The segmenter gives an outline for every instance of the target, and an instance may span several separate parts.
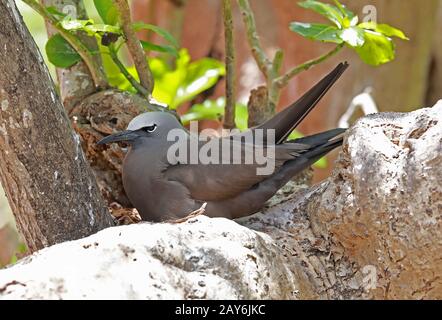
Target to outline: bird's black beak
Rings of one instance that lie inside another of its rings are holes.
[[[119,142],[129,142],[135,140],[138,136],[135,132],[130,130],[126,130],[115,134],[110,135],[104,138],[97,142],[97,145],[101,145],[110,143]]]

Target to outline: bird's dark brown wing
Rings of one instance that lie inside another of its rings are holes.
[[[239,145],[242,153],[242,163],[236,164],[232,164],[232,152],[223,152],[223,148],[219,148],[219,154],[220,164],[181,164],[170,166],[163,172],[165,177],[172,181],[178,181],[187,187],[193,199],[208,201],[219,201],[233,197],[251,188],[256,184],[269,177],[272,173],[276,171],[288,160],[292,160],[299,154],[307,150],[310,146],[294,143],[277,145],[273,156],[269,155],[270,165],[274,159],[274,171],[271,171],[266,174],[259,175],[257,169],[263,168],[265,164],[258,162],[254,158],[252,163],[244,164],[245,153],[250,152],[247,146],[243,143]],[[200,142],[200,150],[204,144]],[[223,160],[227,164],[222,164]]]
[[[210,201],[219,201],[234,197],[243,192],[247,191],[258,183],[269,177],[269,175],[258,175],[256,171],[259,167],[258,163],[244,164],[232,164],[231,155],[226,155],[220,147],[219,156],[229,164],[180,164],[168,167],[164,172],[165,178],[173,181],[177,181],[186,186],[194,199]],[[243,133],[231,136],[227,138],[213,140],[225,140],[245,137],[250,134],[255,135],[258,129],[272,129],[275,133],[275,171],[279,170],[286,161],[295,159],[301,153],[309,151],[313,148],[327,142],[330,134],[324,133],[317,136],[293,143],[283,143],[292,130],[299,124],[343,73],[348,66],[348,63],[341,63],[296,102],[261,125]],[[245,144],[240,146],[246,154]],[[334,136],[336,132],[332,132],[331,136]],[[204,146],[203,142],[200,147]]]

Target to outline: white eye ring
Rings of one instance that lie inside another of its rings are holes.
[[[150,126],[148,126],[144,128],[146,132],[152,133],[153,132],[156,130],[157,126],[155,123],[154,125]]]

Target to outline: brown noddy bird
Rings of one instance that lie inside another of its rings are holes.
[[[125,158],[123,166],[123,185],[129,199],[137,209],[142,219],[148,221],[162,221],[181,218],[196,210],[206,203],[205,214],[211,217],[237,218],[258,212],[270,198],[296,174],[308,167],[330,151],[342,144],[342,134],[346,129],[336,129],[286,142],[287,137],[312,109],[348,67],[348,63],[341,63],[297,101],[261,125],[243,132],[224,137],[213,138],[208,142],[195,140],[174,115],[167,112],[149,112],[138,115],[129,124],[127,130],[106,137],[97,143],[102,144],[123,141],[131,146]],[[190,161],[190,153],[184,156],[170,151],[176,140],[166,138],[171,131],[179,134],[192,153],[191,141],[196,141],[197,148],[192,151],[197,153],[211,143],[216,147],[209,152],[220,160],[216,162],[195,163]],[[253,152],[254,148],[262,150],[274,164],[272,172],[257,175],[257,168],[263,165],[253,158],[250,162],[235,162],[235,150],[239,152],[239,157],[246,158],[246,153]],[[233,142],[228,152],[223,142]],[[255,140],[251,141],[243,138],[251,135]],[[256,139],[259,130],[263,140]],[[275,152],[270,153],[271,146]]]

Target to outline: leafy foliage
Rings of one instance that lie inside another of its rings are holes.
[[[178,54],[173,67],[170,66],[166,60],[160,57],[149,59],[149,64],[155,80],[155,86],[152,94],[155,99],[169,105],[169,109],[175,109],[184,103],[192,100],[200,94],[213,86],[218,82],[219,78],[225,74],[225,68],[223,63],[217,60],[209,58],[203,58],[192,62],[186,49],[181,49]],[[128,81],[117,72],[110,78],[111,84],[123,90],[135,91]],[[133,77],[137,78],[135,69],[132,67],[127,69]]]
[[[224,97],[221,97],[215,100],[207,100],[200,104],[196,104],[192,106],[188,112],[181,117],[181,120],[184,125],[186,125],[191,121],[198,121],[206,119],[215,120],[221,119],[224,114],[226,101]],[[247,123],[248,115],[247,106],[238,102],[235,106],[235,121],[236,127],[242,131],[247,129]]]
[[[70,44],[59,34],[55,34],[48,40],[45,48],[49,61],[57,67],[62,68],[67,68],[82,60],[80,56]]]
[[[301,7],[312,10],[326,18],[334,24],[329,25],[314,23],[291,22],[290,29],[295,32],[306,38],[318,41],[340,44],[345,44],[356,52],[365,63],[376,66],[392,61],[395,57],[395,46],[392,37],[396,37],[405,40],[409,40],[402,31],[386,24],[378,24],[374,22],[368,22],[358,23],[360,19],[337,0],[333,0],[336,5],[327,4],[314,0],[308,0],[298,3]]]
[[[157,45],[147,41],[141,40],[140,41],[141,43],[143,48],[147,51],[154,51],[158,52],[167,53],[176,56],[178,55],[178,53],[177,49],[172,46],[166,45]]]
[[[62,18],[58,24],[65,30],[71,32],[76,32],[81,31],[92,37],[98,38],[103,45],[107,46],[117,41],[122,33],[121,27],[118,24],[118,13],[113,5],[112,0],[94,0],[98,12],[105,23],[96,23],[91,19],[86,20],[74,19],[60,13],[54,9],[48,10],[54,15]],[[66,40],[60,36],[56,36],[52,41],[49,40],[46,49],[49,61],[57,67],[66,68],[71,66],[82,59],[75,59],[76,53]],[[158,34],[172,45],[158,45],[145,41],[141,41],[144,48],[148,51],[155,51],[178,56],[178,43],[169,32],[159,27],[142,23],[133,23],[134,30],[148,29]],[[107,51],[100,47],[100,54],[107,54]],[[65,64],[62,60],[66,60]]]
[[[24,255],[27,251],[27,248],[25,244],[23,243],[19,243],[14,253],[11,257],[8,264],[7,265],[11,265],[17,263],[18,259]],[[0,263],[0,268],[6,267],[4,266]]]
[[[97,11],[104,23],[110,25],[116,25],[118,22],[118,12],[114,5],[113,4],[113,0],[94,0],[94,4]]]
[[[151,24],[147,24],[142,22],[136,22],[131,25],[135,31],[145,30],[149,30],[159,35],[167,41],[170,45],[158,45],[147,41],[141,40],[141,44],[146,51],[154,51],[168,53],[173,55],[178,56],[179,45],[176,39],[166,30],[157,26]]]

